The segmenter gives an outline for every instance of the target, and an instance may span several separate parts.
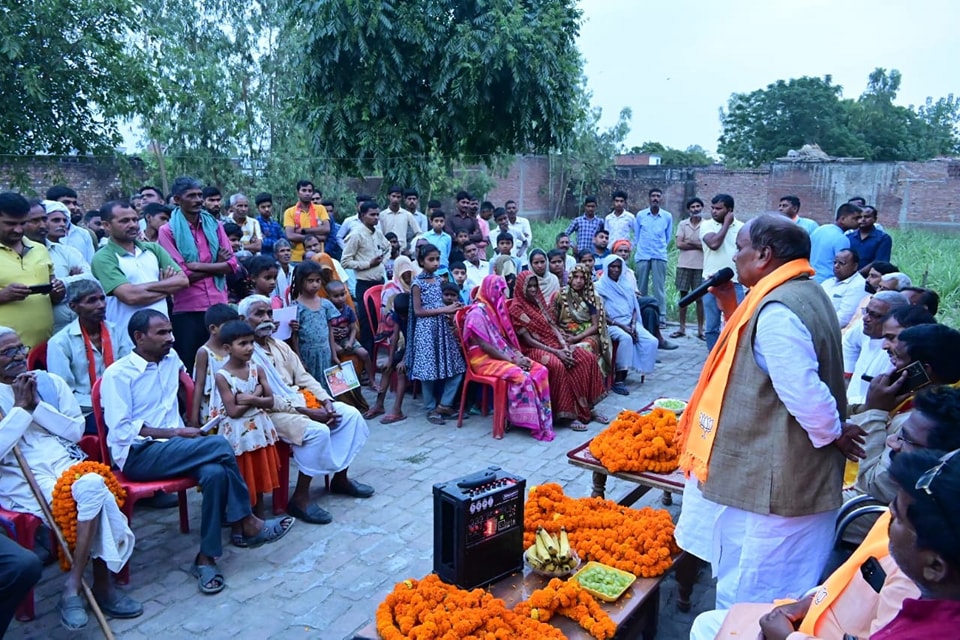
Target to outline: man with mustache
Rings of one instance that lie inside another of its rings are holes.
[[[271,337],[275,328],[270,300],[264,296],[251,295],[238,304],[238,313],[255,331],[256,342],[253,361],[265,371],[274,395],[274,406],[269,415],[282,439],[290,444],[299,470],[296,488],[290,498],[287,513],[310,524],[326,524],[332,521],[330,513],[310,501],[309,490],[313,477],[333,474],[329,492],[359,498],[370,498],[374,493],[374,488],[347,478],[348,468],[366,441],[369,434],[368,425],[358,410],[346,404],[334,401],[316,379],[307,372],[299,358],[285,343]],[[320,406],[308,408],[304,392],[313,396]]]

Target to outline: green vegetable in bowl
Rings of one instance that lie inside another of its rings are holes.
[[[677,399],[668,399],[662,399],[655,401],[654,406],[676,412],[682,411],[686,408],[687,404],[685,401]]]
[[[618,595],[632,582],[632,578],[621,573],[608,571],[600,567],[592,567],[578,574],[577,579],[581,585],[612,598]]]

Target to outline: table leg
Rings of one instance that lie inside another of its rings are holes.
[[[606,474],[594,471],[593,474],[593,486],[591,496],[603,498],[605,497],[605,490],[607,478]]]
[[[685,612],[690,610],[690,600],[695,582],[700,569],[706,564],[705,561],[689,553],[684,552],[676,561],[674,566],[676,579],[678,584],[678,610]]]

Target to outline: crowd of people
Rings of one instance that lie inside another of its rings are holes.
[[[0,193],[0,452],[3,462],[0,507],[42,515],[10,451],[19,443],[49,499],[58,476],[83,455],[75,445],[83,435],[105,433],[112,463],[133,481],[191,476],[203,489],[201,543],[192,568],[200,592],[214,595],[227,584],[215,561],[222,553],[221,526],[235,547],[254,547],[281,539],[296,521],[329,524],[333,516],[310,498],[312,478],[328,475],[331,493],[369,499],[375,489],[346,475],[368,437],[367,419],[401,422],[406,388],[421,386],[425,420],[439,425],[458,415],[457,398],[477,413],[481,394],[464,383],[466,371],[506,381],[507,424],[550,442],[557,426],[579,431],[610,421],[596,407],[609,391],[628,396],[627,376],[654,372],[658,349],[677,348],[664,337],[668,246],[677,242],[676,287],[682,296],[727,266],[737,275],[696,302],[697,334],[711,352],[681,425],[682,467],[689,473],[676,540],[691,555],[714,563],[718,609],[801,594],[818,583],[830,550],[835,514],[844,496],[869,495],[884,503],[903,501],[900,527],[923,531],[931,520],[914,521],[906,505],[918,500],[893,461],[900,451],[959,449],[960,333],[937,322],[938,294],[913,284],[891,261],[891,239],[877,224],[877,209],[853,200],[838,207],[835,222],[820,226],[799,214],[799,198],[782,197],[778,213],[739,221],[732,195],[714,195],[707,216],[701,198],[687,200],[681,221],[662,207],[663,191],[650,189],[648,208],[631,214],[626,193],[615,190],[605,217],[592,197],[550,248],[535,248],[530,223],[510,200],[501,209],[461,191],[449,216],[435,200],[422,213],[416,190],[390,187],[384,209],[371,196],[357,196],[356,213],[340,216],[307,179],[295,184],[296,202],[275,222],[271,193],[248,199],[184,177],[175,179],[168,199],[156,187],[144,186],[132,201],[113,200],[84,215],[72,188],[52,186],[43,200],[30,201],[15,193]],[[135,540],[98,474],[72,485],[78,508],[78,555],[60,598],[61,622],[70,630],[88,621],[78,580],[92,557],[97,601],[111,616],[140,616],[142,606],[113,588],[109,576],[128,561]],[[263,497],[280,487],[281,444],[288,446],[300,472],[284,517],[267,518]],[[177,401],[185,371],[195,386],[189,407]],[[357,374],[356,385],[335,386],[348,362]],[[0,562],[21,562],[17,549],[0,549]],[[684,308],[671,338],[687,335]],[[157,504],[170,506],[172,496],[157,495]],[[851,535],[873,534],[863,523]]]

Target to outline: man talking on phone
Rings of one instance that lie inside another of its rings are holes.
[[[865,493],[882,502],[890,502],[896,494],[896,487],[889,475],[891,459],[901,448],[919,446],[925,449],[929,430],[942,420],[934,419],[931,410],[923,411],[923,405],[915,396],[924,388],[936,389],[943,386],[960,387],[960,332],[941,324],[922,324],[902,330],[891,350],[894,372],[878,375],[870,382],[862,412],[850,416],[849,421],[860,426],[866,431],[864,447],[866,456],[860,463],[854,488],[845,492],[846,498]],[[960,414],[960,390],[931,395],[939,400],[930,404],[956,407]],[[946,420],[952,429],[957,427],[952,421]],[[861,526],[860,535],[866,532]]]
[[[23,227],[30,211],[29,202],[19,194],[11,192],[0,193],[0,324],[15,329],[25,346],[32,347],[45,341],[52,335],[54,323],[53,306],[61,301],[66,293],[62,282],[53,278],[53,262],[45,246],[31,241],[24,235]]]

